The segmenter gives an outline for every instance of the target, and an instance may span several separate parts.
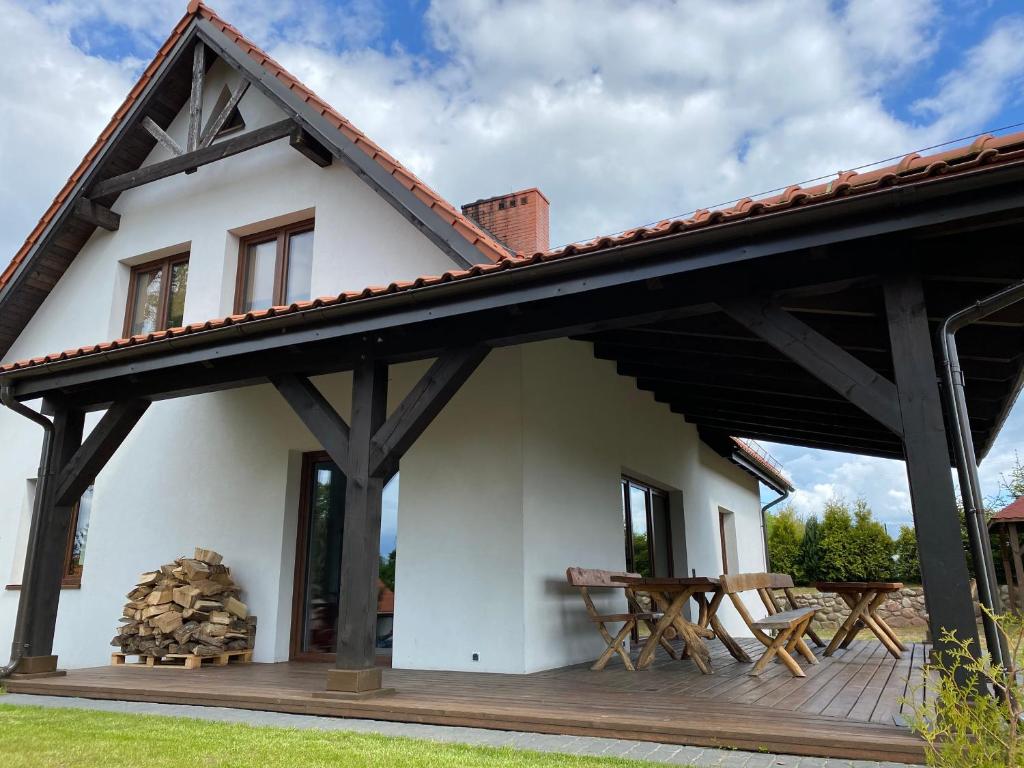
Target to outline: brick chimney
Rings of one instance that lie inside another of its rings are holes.
[[[515,252],[529,255],[549,249],[549,201],[538,188],[532,188],[512,193],[480,200],[462,206],[462,212],[504,243]]]

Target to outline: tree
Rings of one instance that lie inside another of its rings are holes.
[[[805,523],[803,536],[800,547],[799,562],[803,577],[808,582],[821,581],[821,527],[816,517],[812,516]]]
[[[826,503],[821,525],[820,568],[822,581],[846,581],[853,580],[851,566],[855,553],[853,549],[853,521],[849,508],[841,498],[832,498]]]
[[[390,590],[394,591],[395,587],[395,579],[397,550],[392,550],[388,557],[380,556],[379,561],[379,578]]]
[[[911,526],[903,525],[895,543],[895,551],[897,558],[897,572],[899,580],[906,583],[917,584],[921,583],[920,565],[915,531]]]
[[[871,510],[862,498],[855,503],[854,512],[854,525],[851,533],[852,541],[853,558],[850,564],[853,580],[870,581],[884,581],[892,578],[894,567],[893,559],[894,551],[894,542],[889,536],[883,524],[875,520]]]
[[[796,581],[803,580],[799,561],[800,545],[803,534],[803,525],[792,507],[787,506],[774,513],[769,513],[767,517],[769,565],[771,571],[790,574]]]

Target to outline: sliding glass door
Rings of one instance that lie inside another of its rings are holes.
[[[292,658],[315,660],[332,659],[336,650],[336,635],[339,613],[340,596],[344,587],[340,579],[345,507],[346,478],[326,453],[317,452],[304,455],[300,502],[293,613]],[[378,590],[377,645],[379,657],[390,657],[394,606],[394,577],[397,554],[395,544],[397,525],[397,476],[386,490],[382,517]]]

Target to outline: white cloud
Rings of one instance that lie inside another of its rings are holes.
[[[553,243],[587,238],[869,162],[979,129],[1007,105],[1020,104],[1024,71],[1024,19],[1004,18],[914,105],[917,123],[899,119],[885,105],[886,88],[897,86],[935,53],[937,43],[962,9],[943,15],[934,0],[806,0],[746,2],[579,0],[434,0],[427,12],[427,37],[443,52],[442,64],[382,43],[383,5],[376,0],[336,4],[318,0],[216,0],[218,12],[266,48],[342,112],[455,203],[525,186],[540,185],[552,201]],[[54,0],[43,4],[0,0],[0,37],[6,44],[0,74],[0,179],[18,181],[0,185],[0,261],[14,252],[125,94],[144,63],[130,57],[108,61],[113,37],[127,35],[136,51],[153,50],[183,13],[185,1]],[[834,494],[865,495],[883,520],[910,520],[903,463],[788,448],[777,449],[800,488],[793,502],[808,512]],[[1014,417],[981,469],[986,494],[990,494],[1024,436],[1024,418]]]

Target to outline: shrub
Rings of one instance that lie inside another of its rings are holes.
[[[800,544],[803,533],[803,525],[792,507],[787,506],[774,513],[769,513],[767,522],[768,536],[769,563],[771,571],[791,574],[796,581],[802,580],[799,562]]]
[[[821,525],[821,546],[820,567],[822,581],[850,581],[852,572],[851,565],[855,555],[853,548],[853,522],[849,509],[841,499],[835,498],[826,503]]]
[[[852,541],[853,558],[849,566],[853,580],[872,581],[882,581],[891,579],[894,569],[894,543],[887,533],[883,524],[874,520],[870,509],[864,500],[858,500],[855,505],[854,514],[854,525],[851,533]]]
[[[948,647],[936,664],[926,665],[928,685],[935,689],[925,702],[918,686],[904,701],[907,723],[926,740],[927,765],[937,768],[1018,768],[1024,764],[1024,746],[1021,735],[1021,720],[1024,716],[1024,684],[1021,677],[1021,664],[1024,647],[1024,621],[1019,617],[1004,615],[994,617],[1010,649],[1007,669],[994,665],[988,653],[975,659],[971,646],[973,640],[958,640],[952,632],[942,634]],[[979,689],[986,689],[988,694],[978,694]]]
[[[897,572],[899,580],[906,583],[921,584],[920,567],[916,534],[912,527],[904,525],[900,528],[900,533],[895,543],[895,550],[897,557]]]
[[[800,545],[799,562],[803,577],[808,582],[821,581],[821,527],[816,517],[811,516],[806,522],[804,528],[804,534]]]

